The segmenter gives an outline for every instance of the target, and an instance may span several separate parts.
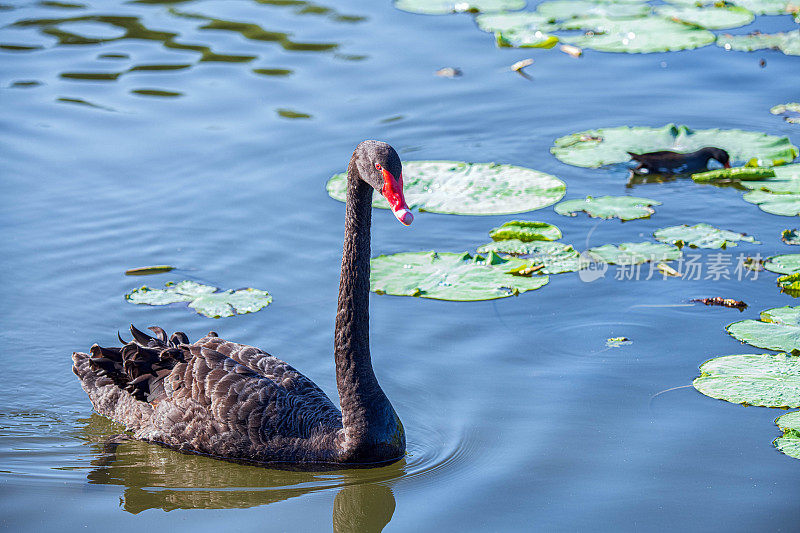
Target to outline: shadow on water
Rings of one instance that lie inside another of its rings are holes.
[[[87,477],[89,484],[116,485],[125,487],[120,506],[133,515],[152,508],[167,511],[178,509],[220,509],[247,508],[271,504],[322,490],[338,489],[333,508],[333,531],[381,531],[391,519],[395,509],[395,497],[386,482],[404,475],[405,461],[381,468],[369,470],[348,470],[320,473],[269,469],[226,462],[199,456],[182,454],[162,447],[135,440],[125,440],[119,445],[108,445],[106,439],[121,428],[100,415],[93,414],[91,418],[77,421],[82,425],[77,436],[89,442],[94,454]]]
[[[201,54],[201,61],[223,61],[236,62],[249,61],[256,56],[215,54],[210,47],[200,44],[187,44],[176,41],[180,34],[176,32],[152,30],[146,27],[139,16],[85,15],[59,18],[34,18],[18,20],[9,26],[16,28],[37,28],[42,34],[57,38],[57,45],[91,45],[109,43],[126,40],[136,40],[157,41],[168,49],[193,51]],[[340,44],[329,42],[317,43],[294,41],[289,33],[269,31],[254,23],[241,22],[216,18],[199,13],[192,13],[180,11],[171,6],[166,12],[180,19],[201,21],[203,24],[193,29],[204,30],[218,30],[238,33],[247,40],[278,43],[285,51],[327,51],[337,48]],[[350,15],[341,15],[329,8],[305,2],[275,2],[259,1],[258,4],[279,6],[284,5],[293,5],[303,7],[295,12],[299,15],[312,14],[328,14],[333,21],[344,23],[355,23],[363,21],[365,17]],[[73,23],[91,23],[110,26],[123,31],[122,35],[106,37],[83,35],[60,27]],[[140,1],[135,3],[160,4],[175,4],[179,2],[151,1]]]

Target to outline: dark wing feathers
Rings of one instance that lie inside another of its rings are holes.
[[[255,347],[224,341],[213,332],[192,344],[184,333],[178,332],[169,337],[163,329],[151,326],[155,338],[131,326],[133,340],[121,348],[104,348],[94,344],[89,354],[75,353],[73,370],[81,380],[97,411],[126,425],[138,438],[156,442],[185,451],[211,454],[219,457],[263,461],[286,461],[319,460],[309,454],[318,449],[320,439],[331,439],[341,426],[341,413],[314,383],[286,363]],[[316,439],[315,446],[307,443]]]

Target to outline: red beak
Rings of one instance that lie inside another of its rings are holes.
[[[724,163],[724,168],[731,168],[731,166],[729,162],[725,162],[727,163]]]
[[[402,175],[397,179],[389,172],[385,169],[383,169],[384,184],[381,192],[388,202],[396,218],[403,224],[407,226],[411,224],[413,220],[413,215],[407,205],[403,193],[403,184]]]

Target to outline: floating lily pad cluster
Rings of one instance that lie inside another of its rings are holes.
[[[561,161],[574,166],[593,168],[630,161],[629,152],[644,153],[666,150],[687,153],[709,146],[719,147],[727,151],[733,161],[748,161],[755,157],[762,166],[780,165],[790,162],[798,155],[798,149],[785,137],[779,137],[751,131],[710,129],[694,130],[686,126],[670,124],[660,128],[646,127],[619,127],[582,131],[556,139],[550,151]]]
[[[783,275],[777,278],[776,282],[781,291],[793,297],[800,297],[800,254],[785,254],[769,257],[764,263],[764,269]]]
[[[693,49],[716,43],[729,50],[750,50],[774,48],[789,54],[800,54],[800,30],[775,34],[717,35],[711,31],[740,27],[751,23],[757,14],[787,14],[788,0],[740,0],[733,2],[682,0],[671,1],[666,5],[653,6],[642,0],[553,0],[540,3],[534,11],[519,11],[525,7],[525,0],[395,0],[395,8],[421,14],[436,15],[452,13],[475,13],[478,27],[482,30],[494,34],[497,46],[551,48],[560,41],[575,46],[608,52],[627,53],[649,53]]]
[[[738,340],[756,347],[796,354],[800,354],[800,315],[800,307],[793,307],[787,306],[761,311],[760,320],[742,320],[728,325],[725,330],[732,336]]]
[[[800,407],[800,343],[800,307],[785,307],[763,310],[759,320],[742,320],[728,325],[725,331],[738,340],[756,347],[780,351],[776,354],[750,354],[732,355],[714,358],[700,366],[701,375],[693,381],[693,386],[700,392],[711,397],[739,404],[777,408],[793,408]],[[800,458],[800,410],[778,418],[775,422],[784,433],[772,443],[778,450],[792,457]]]
[[[489,243],[481,246],[477,249],[478,253],[487,253],[494,252],[511,256],[525,258],[531,267],[539,267],[535,272],[539,274],[556,274],[576,271],[586,267],[590,261],[583,259],[577,251],[571,245],[558,242],[537,241],[527,242],[513,239]]]
[[[162,305],[185,302],[199,314],[212,318],[226,317],[258,311],[271,303],[272,297],[265,291],[249,288],[235,290],[227,290],[219,292],[216,287],[201,284],[191,281],[181,281],[177,283],[167,282],[164,289],[155,289],[145,286],[134,289],[125,296],[128,301],[135,304]]]
[[[403,163],[404,195],[409,207],[428,212],[467,215],[496,215],[521,213],[552,205],[564,196],[566,189],[564,182],[554,176],[531,169],[517,166],[491,163],[471,163],[456,161],[409,161]],[[347,174],[336,174],[327,182],[327,191],[332,198],[344,202],[346,198]],[[388,209],[388,204],[382,196],[375,194],[373,207]]]
[[[701,223],[693,226],[684,225],[674,226],[658,229],[653,233],[657,241],[677,245],[678,247],[724,249],[730,246],[736,246],[738,241],[758,243],[753,236],[720,229],[705,223]]]
[[[515,276],[509,271],[529,265],[526,261],[513,258],[504,258],[493,252],[486,254],[432,252],[411,252],[377,256],[371,260],[371,290],[376,293],[403,296],[415,296],[425,298],[456,301],[468,301],[487,300],[514,296],[524,292],[537,289],[547,284],[550,278],[546,276]]]
[[[540,288],[548,283],[549,275],[577,271],[592,261],[583,259],[571,245],[551,240],[561,238],[561,232],[556,226],[536,221],[514,220],[491,230],[490,234],[494,241],[478,247],[476,253],[422,252],[407,252],[376,257],[371,260],[371,291],[384,294],[456,301],[474,301],[504,298]]]
[[[560,25],[561,30],[573,30],[577,32],[564,34],[560,39],[572,45],[608,52],[627,53],[648,53],[673,51],[698,48],[713,43],[716,38],[712,32],[695,25],[689,25],[659,16],[615,18],[604,16],[589,16],[567,20]]]

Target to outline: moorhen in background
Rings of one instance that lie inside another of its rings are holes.
[[[726,168],[730,168],[729,155],[725,150],[714,147],[704,147],[692,153],[681,153],[670,151],[660,151],[641,154],[627,152],[633,160],[639,162],[638,166],[634,168],[634,172],[640,173],[644,170],[648,173],[688,173],[706,170],[709,160],[713,159],[719,162]]]

